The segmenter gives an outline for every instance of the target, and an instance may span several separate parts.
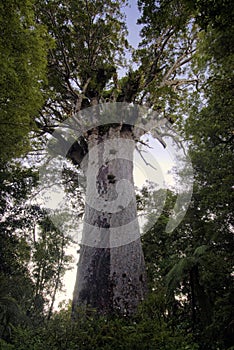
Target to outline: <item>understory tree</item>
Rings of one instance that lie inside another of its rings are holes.
[[[233,114],[233,40],[233,11],[231,3],[220,1],[210,1],[208,6],[203,2],[196,1],[192,3],[185,1],[188,11],[192,10],[196,21],[201,28],[200,39],[193,61],[193,69],[200,77],[199,89],[193,91],[187,100],[187,118],[185,124],[185,136],[190,144],[190,155],[192,160],[195,178],[192,201],[185,218],[179,227],[174,231],[172,235],[168,235],[163,228],[168,220],[168,214],[166,210],[156,224],[143,238],[145,254],[150,281],[154,290],[151,297],[155,300],[155,309],[158,301],[165,300],[163,312],[168,312],[175,325],[179,322],[181,326],[193,334],[195,341],[201,349],[231,349],[233,345],[233,316],[231,308],[233,291],[233,224],[231,219],[233,210],[233,178],[232,174],[233,152],[233,130],[232,126]]]

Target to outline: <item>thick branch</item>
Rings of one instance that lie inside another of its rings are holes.
[[[89,84],[91,80],[91,76],[90,78],[88,78],[82,89],[82,93],[78,96],[76,103],[74,112],[75,114],[79,112],[80,111],[82,106],[82,102],[85,97],[85,94],[87,90]]]
[[[198,79],[176,79],[172,80],[167,80],[163,81],[160,85],[160,87],[167,86],[171,86],[175,91],[178,87],[179,86],[184,85],[197,84],[199,82]]]
[[[167,44],[175,32],[172,27],[171,27],[164,32],[158,39],[157,37],[157,43],[155,44],[154,53],[154,61],[150,68],[144,87],[145,88],[154,80],[158,73],[158,72],[163,70],[164,69],[164,65],[163,67],[159,67],[159,63],[160,59],[163,54],[165,48]]]
[[[193,56],[192,53],[193,53],[197,50],[195,49],[190,50],[192,51],[187,51],[183,54],[176,60],[172,66],[164,76],[163,78],[162,85],[164,81],[168,81],[169,78],[175,73],[177,69],[181,67],[185,64],[191,61]]]

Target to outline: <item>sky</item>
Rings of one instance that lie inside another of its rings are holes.
[[[136,48],[140,40],[139,33],[141,26],[136,24],[138,17],[139,19],[140,14],[138,10],[137,3],[137,1],[131,1],[133,0],[129,1],[129,6],[124,9],[124,11],[126,15],[126,20],[129,33],[128,38],[129,42],[132,46]]]

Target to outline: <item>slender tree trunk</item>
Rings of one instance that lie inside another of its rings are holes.
[[[139,227],[137,219],[136,202],[133,187],[133,154],[135,145],[130,130],[126,127],[118,126],[101,133],[100,129],[93,130],[89,137],[89,156],[87,172],[87,181],[86,202],[83,235],[73,299],[73,317],[75,317],[77,306],[89,306],[96,309],[101,314],[116,312],[127,315],[134,313],[140,301],[144,298],[146,291],[146,276],[143,252],[141,244]]]
[[[61,251],[58,258],[57,274],[56,275],[55,285],[53,290],[51,302],[48,313],[47,318],[47,320],[50,320],[51,316],[52,316],[55,300],[59,287],[59,283],[60,283],[62,269],[63,265],[64,255],[64,250],[65,242],[64,244],[64,239],[63,237],[61,247]]]

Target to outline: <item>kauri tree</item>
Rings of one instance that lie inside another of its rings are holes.
[[[126,28],[121,10],[125,3],[124,1],[51,1],[37,1],[38,22],[47,26],[48,32],[55,42],[55,46],[50,50],[48,65],[49,96],[36,123],[42,134],[53,134],[60,145],[67,146],[64,136],[55,132],[57,123],[76,116],[78,122],[80,112],[88,107],[93,107],[94,122],[98,125],[98,114],[95,110],[95,106],[111,102],[122,102],[146,105],[158,114],[163,113],[168,119],[173,120],[176,111],[180,110],[178,100],[185,99],[187,91],[197,80],[189,69],[191,60],[195,51],[198,31],[194,21],[182,3],[173,3],[173,7],[162,13],[160,22],[154,23],[147,16],[148,1],[139,3],[143,14],[141,21],[143,25],[141,47],[133,54],[137,67],[134,71],[131,67],[125,77],[119,79],[118,72],[124,60],[124,54],[127,49]],[[138,225],[133,233],[137,239],[130,243],[119,247],[82,245],[74,294],[73,304],[74,314],[77,305],[88,305],[95,308],[101,313],[116,311],[125,314],[133,314],[146,292],[146,277]],[[116,180],[126,179],[133,185],[133,170],[132,163],[134,147],[139,138],[139,131],[127,122],[89,128],[68,150],[67,157],[78,167],[86,153],[89,157],[86,176],[92,172],[92,162],[96,160],[99,171],[95,181],[99,197],[104,201],[110,201],[116,198]],[[134,195],[127,209],[123,209],[116,215],[109,213],[108,209],[98,210],[91,208],[86,202],[84,221],[88,227],[94,227],[99,233],[104,229],[110,232],[114,226],[122,226],[136,218],[136,203]],[[129,161],[118,159],[105,165],[103,156],[105,152],[103,143],[112,138],[119,139],[119,145],[127,140],[131,145],[128,150]],[[98,150],[98,159],[92,159],[92,150],[95,146]],[[84,227],[83,237],[87,236],[91,233]],[[157,129],[155,134],[161,141]]]

